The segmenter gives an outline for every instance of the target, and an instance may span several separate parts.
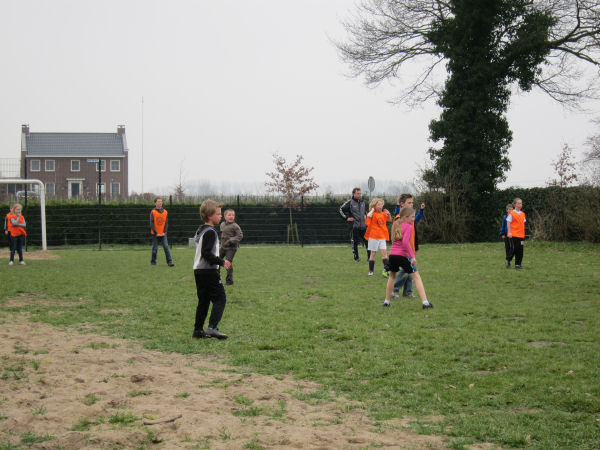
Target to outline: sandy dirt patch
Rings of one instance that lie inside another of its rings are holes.
[[[27,252],[23,251],[23,256],[25,261],[30,260],[48,260],[59,259],[58,255],[48,251],[40,250],[38,251]],[[5,259],[8,261],[10,257],[10,250],[0,250],[0,260]],[[18,256],[15,252],[15,260],[18,260]]]
[[[90,449],[95,448],[183,448],[187,449],[298,448],[322,449],[382,447],[404,449],[445,448],[446,439],[434,436],[421,436],[407,432],[403,421],[377,425],[368,417],[363,405],[342,399],[319,401],[305,396],[319,388],[314,384],[295,380],[291,377],[274,377],[258,375],[237,367],[227,367],[216,359],[202,355],[169,354],[146,350],[134,342],[57,328],[44,324],[29,322],[24,316],[7,315],[0,328],[0,444],[29,445],[38,448]],[[143,422],[161,422],[148,425]]]

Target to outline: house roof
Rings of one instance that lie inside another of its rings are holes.
[[[117,133],[31,133],[26,136],[26,150],[27,156],[82,156],[86,157],[111,156],[125,156],[126,144],[124,136]]]

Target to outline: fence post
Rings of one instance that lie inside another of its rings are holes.
[[[303,248],[304,244],[303,226],[304,222],[304,195],[301,196],[300,215],[300,238],[301,248]]]
[[[102,244],[102,215],[101,206],[102,194],[101,171],[101,159],[99,156],[98,161],[98,184],[97,188],[98,196],[98,232],[99,250],[101,250]]]

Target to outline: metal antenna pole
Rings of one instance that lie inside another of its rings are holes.
[[[141,113],[141,167],[141,192],[143,195],[144,191],[144,99],[142,95],[141,104],[141,108],[142,106]]]

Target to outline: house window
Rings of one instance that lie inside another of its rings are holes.
[[[48,172],[54,172],[55,170],[55,160],[45,160],[45,171]]]
[[[106,160],[102,159],[101,158],[100,163],[101,171],[104,172],[106,171]],[[98,163],[96,163],[96,172],[98,172]]]
[[[100,194],[105,194],[106,192],[106,185],[107,184],[103,183],[98,184],[97,182],[97,186],[96,193],[100,192]]]
[[[38,172],[42,169],[39,168],[41,167],[40,160],[33,160],[33,158],[30,162],[30,171],[33,172]]]
[[[120,160],[111,160],[110,163],[110,171],[113,172],[119,172],[120,170]]]
[[[111,195],[114,196],[118,196],[120,193],[120,183],[116,182],[112,182],[111,185]]]
[[[80,160],[71,160],[71,171],[74,172],[79,172],[80,170]]]
[[[46,194],[53,195],[55,194],[55,183],[46,183],[45,187],[46,191]]]

